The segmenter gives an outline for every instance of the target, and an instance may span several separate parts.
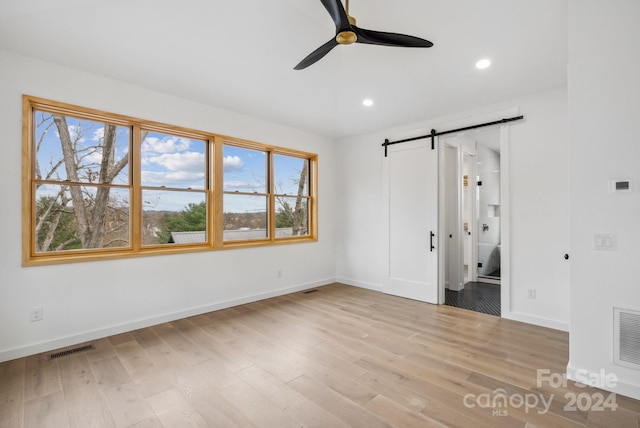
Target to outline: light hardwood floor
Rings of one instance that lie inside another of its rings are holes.
[[[603,390],[578,388],[571,382],[565,387],[537,381],[538,368],[557,376],[563,373],[568,359],[568,334],[446,306],[435,306],[334,283],[310,293],[297,293],[163,324],[90,342],[97,348],[49,360],[49,352],[0,364],[0,427],[277,427],[528,427],[639,427],[640,402],[617,395],[617,410],[584,411],[585,405],[595,406]],[[565,410],[573,393],[583,410]],[[537,398],[539,407],[527,409],[522,402],[534,403]]]

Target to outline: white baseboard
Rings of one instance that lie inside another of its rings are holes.
[[[364,282],[348,278],[342,277],[337,277],[336,282],[357,287],[368,289],[376,291],[382,292],[382,284],[376,284]]]
[[[62,337],[16,348],[0,351],[0,362],[3,362],[78,344],[130,331],[205,313],[279,296],[326,285],[336,282],[335,278],[323,280],[275,290],[267,292],[192,308],[111,326]]]
[[[605,373],[605,371],[595,372],[575,367],[574,368],[570,361],[567,366],[567,378],[571,380],[579,382],[586,379],[595,381],[596,386],[600,389],[611,392],[638,400],[640,400],[640,385],[622,381],[618,378],[615,382],[615,387],[609,387],[608,384],[609,383],[605,377],[612,374],[613,372]]]
[[[549,328],[563,331],[568,332],[569,330],[569,324],[562,322],[545,318],[532,316],[515,312],[508,312],[501,314],[502,319],[503,318]]]

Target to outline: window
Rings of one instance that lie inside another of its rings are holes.
[[[157,245],[189,243],[206,243],[208,238],[207,215],[207,200],[208,180],[206,160],[208,143],[204,140],[146,130],[142,128],[141,135],[140,157],[142,212],[142,245]]]
[[[223,202],[224,212],[224,241],[243,241],[255,239],[269,239],[268,225],[269,221],[269,185],[267,181],[268,161],[268,152],[240,147],[225,143],[224,148],[224,156],[223,160],[224,170],[224,198]]]
[[[131,194],[130,163],[131,131],[129,127],[50,112],[34,110],[34,163],[33,168],[34,220],[33,229],[35,240],[33,249],[35,253],[46,253],[66,251],[130,247]]]
[[[309,232],[309,159],[297,157],[274,154],[274,167],[275,213],[276,237],[293,236],[307,236]]]
[[[317,157],[312,154],[235,139],[24,96],[23,175],[23,264],[30,265],[187,251],[208,250],[315,240],[317,203],[315,196]]]

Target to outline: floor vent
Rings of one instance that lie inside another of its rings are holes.
[[[614,363],[639,370],[640,370],[640,312],[626,309],[614,308]]]
[[[95,345],[87,345],[80,347],[76,348],[67,350],[52,354],[49,356],[49,360],[51,360],[68,355],[89,350],[95,349]]]
[[[303,294],[308,294],[320,291],[317,289],[312,289],[310,290],[303,291]]]

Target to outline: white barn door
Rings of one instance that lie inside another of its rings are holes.
[[[384,159],[384,198],[386,245],[388,268],[387,275],[383,282],[383,289],[385,293],[436,304],[438,303],[438,157],[437,150],[431,150],[431,139],[422,139],[411,142],[388,146],[388,155]]]

